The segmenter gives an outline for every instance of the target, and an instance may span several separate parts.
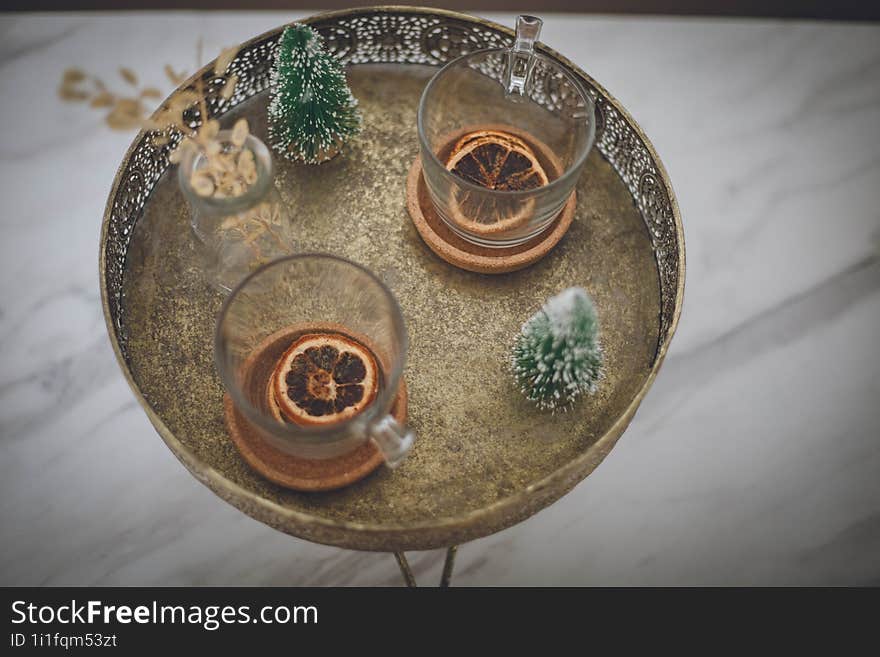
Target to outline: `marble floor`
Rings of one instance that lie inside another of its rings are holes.
[[[880,584],[880,25],[776,21],[584,17],[555,15],[547,17],[542,38],[586,70],[623,103],[650,136],[675,185],[685,229],[688,256],[685,310],[666,363],[631,427],[604,463],[568,496],[522,524],[460,548],[455,585],[780,585]],[[163,13],[7,15],[0,17],[0,199],[0,430],[0,585],[398,585],[401,579],[394,558],[309,544],[265,527],[222,502],[187,473],[155,433],[123,380],[106,337],[97,277],[98,238],[106,195],[132,134],[107,130],[98,113],[59,102],[55,91],[63,69],[72,64],[109,79],[121,64],[136,70],[146,82],[166,88],[162,66],[192,69],[199,37],[207,54],[297,17],[293,13]],[[426,584],[439,579],[443,553],[410,553],[415,574]],[[510,25],[513,16],[489,16]]]

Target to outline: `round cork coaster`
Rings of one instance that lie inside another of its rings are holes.
[[[248,465],[260,474],[276,484],[299,491],[325,491],[340,488],[356,482],[371,473],[384,462],[382,454],[371,441],[367,441],[353,451],[338,457],[327,459],[304,459],[283,452],[266,442],[248,423],[232,402],[227,392],[224,396],[224,406],[227,428],[234,444]],[[391,413],[398,422],[405,425],[407,414],[407,393],[405,383],[401,382]]]
[[[576,207],[576,194],[574,190],[559,215],[544,232],[518,246],[499,248],[480,246],[466,241],[450,229],[435,210],[423,175],[420,156],[416,158],[409,170],[406,187],[407,210],[416,228],[423,240],[434,253],[447,262],[465,270],[486,274],[498,274],[511,272],[527,267],[544,257],[563,237],[572,223]],[[558,162],[546,146],[541,145],[538,150],[551,169],[559,168]],[[506,126],[489,126],[517,134],[517,132]],[[443,140],[453,143],[464,131]],[[534,144],[536,140],[526,139]]]
[[[340,488],[356,482],[371,473],[384,462],[381,452],[371,441],[366,441],[350,453],[327,459],[307,459],[286,453],[267,442],[235,406],[230,395],[226,393],[224,397],[224,412],[228,433],[243,459],[257,472],[276,484],[299,491],[325,491]],[[256,372],[262,367],[273,367],[281,353],[298,335],[310,332],[342,332],[336,324],[317,325],[288,327],[269,336],[244,366],[248,372]],[[408,397],[405,383],[402,378],[390,414],[401,424],[406,424]],[[357,340],[370,348],[369,341]],[[268,403],[275,401],[268,397]],[[276,409],[270,409],[275,416]]]

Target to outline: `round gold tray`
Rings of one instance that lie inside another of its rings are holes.
[[[498,277],[460,271],[439,259],[423,244],[406,213],[405,190],[407,170],[417,153],[416,110],[422,88],[438,66],[467,51],[511,44],[511,30],[473,17],[431,9],[388,7],[335,12],[308,19],[348,67],[349,81],[363,111],[365,130],[338,158],[319,166],[296,165],[276,157],[278,187],[293,211],[301,250],[327,251],[358,261],[375,271],[399,298],[412,340],[405,376],[409,390],[410,424],[419,437],[409,459],[397,470],[382,469],[346,489],[323,493],[297,493],[272,484],[247,467],[227,435],[223,419],[223,390],[213,367],[212,333],[221,298],[203,280],[188,223],[188,209],[166,160],[169,146],[158,147],[142,132],[126,154],[113,185],[104,216],[100,256],[102,298],[111,341],[127,380],[161,437],[192,474],[228,502],[271,527],[312,541],[361,550],[400,551],[448,546],[496,532],[530,516],[566,493],[600,463],[627,426],[661,365],[681,311],[684,274],[684,248],[680,219],[670,184],[656,154],[635,122],[598,84],[551,49],[538,48],[571,68],[597,100],[598,138],[577,190],[577,213],[568,234],[547,257],[530,268]],[[548,297],[571,285],[583,285],[594,296],[602,324],[607,376],[598,392],[565,414],[535,412],[515,387],[505,365],[509,347],[522,322]],[[271,56],[281,28],[246,42],[231,66],[241,80],[231,101],[220,100],[207,66],[200,74],[211,88],[210,110],[225,126],[245,114],[257,136],[265,137],[265,109]],[[547,102],[553,102],[553,79],[547,79]]]

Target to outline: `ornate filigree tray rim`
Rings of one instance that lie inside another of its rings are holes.
[[[685,267],[684,235],[679,208],[665,168],[650,141],[626,109],[600,84],[565,57],[540,43],[540,51],[564,63],[598,93],[618,113],[644,146],[668,196],[674,229],[677,252],[676,287],[671,315],[659,341],[656,356],[643,384],[610,429],[584,452],[540,480],[513,494],[462,515],[441,517],[403,525],[379,524],[374,525],[326,518],[288,508],[262,497],[231,481],[216,469],[199,460],[173,433],[145,398],[134,378],[121,347],[115,319],[111,310],[107,282],[107,243],[114,202],[132,157],[147,135],[145,131],[139,132],[125,153],[113,182],[103,216],[100,241],[99,268],[102,308],[112,348],[124,377],[146,415],[167,446],[194,477],[230,504],[258,520],[281,531],[313,542],[353,549],[379,551],[422,550],[458,544],[494,533],[522,521],[560,498],[591,473],[610,451],[628,425],[657,376],[680,318],[684,293]],[[296,21],[312,24],[337,18],[352,18],[386,13],[435,16],[484,26],[512,38],[513,30],[487,20],[457,12],[433,8],[389,5],[324,12]],[[242,49],[271,37],[284,27],[280,26],[242,43]],[[212,61],[179,86],[186,89],[213,67]]]

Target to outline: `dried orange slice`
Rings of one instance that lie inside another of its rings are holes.
[[[273,374],[275,403],[286,420],[303,425],[328,425],[349,419],[359,413],[373,401],[377,393],[379,376],[376,360],[367,348],[348,337],[333,333],[303,335],[294,342],[281,359]]]
[[[512,134],[497,130],[482,130],[467,134],[456,142],[451,151],[446,164],[447,170],[474,184],[488,189],[500,191],[525,191],[546,185],[549,181],[547,174],[531,147],[523,140]],[[515,228],[527,221],[530,215],[530,204],[517,203],[500,199],[491,199],[471,194],[464,194],[456,203],[455,219],[466,229],[481,234],[497,233]]]
[[[448,170],[473,183],[488,189],[507,191],[521,191],[535,188],[545,185],[549,182],[546,173],[531,148],[521,139],[509,133],[495,130],[484,130],[471,133],[459,139],[452,150],[446,166]]]

